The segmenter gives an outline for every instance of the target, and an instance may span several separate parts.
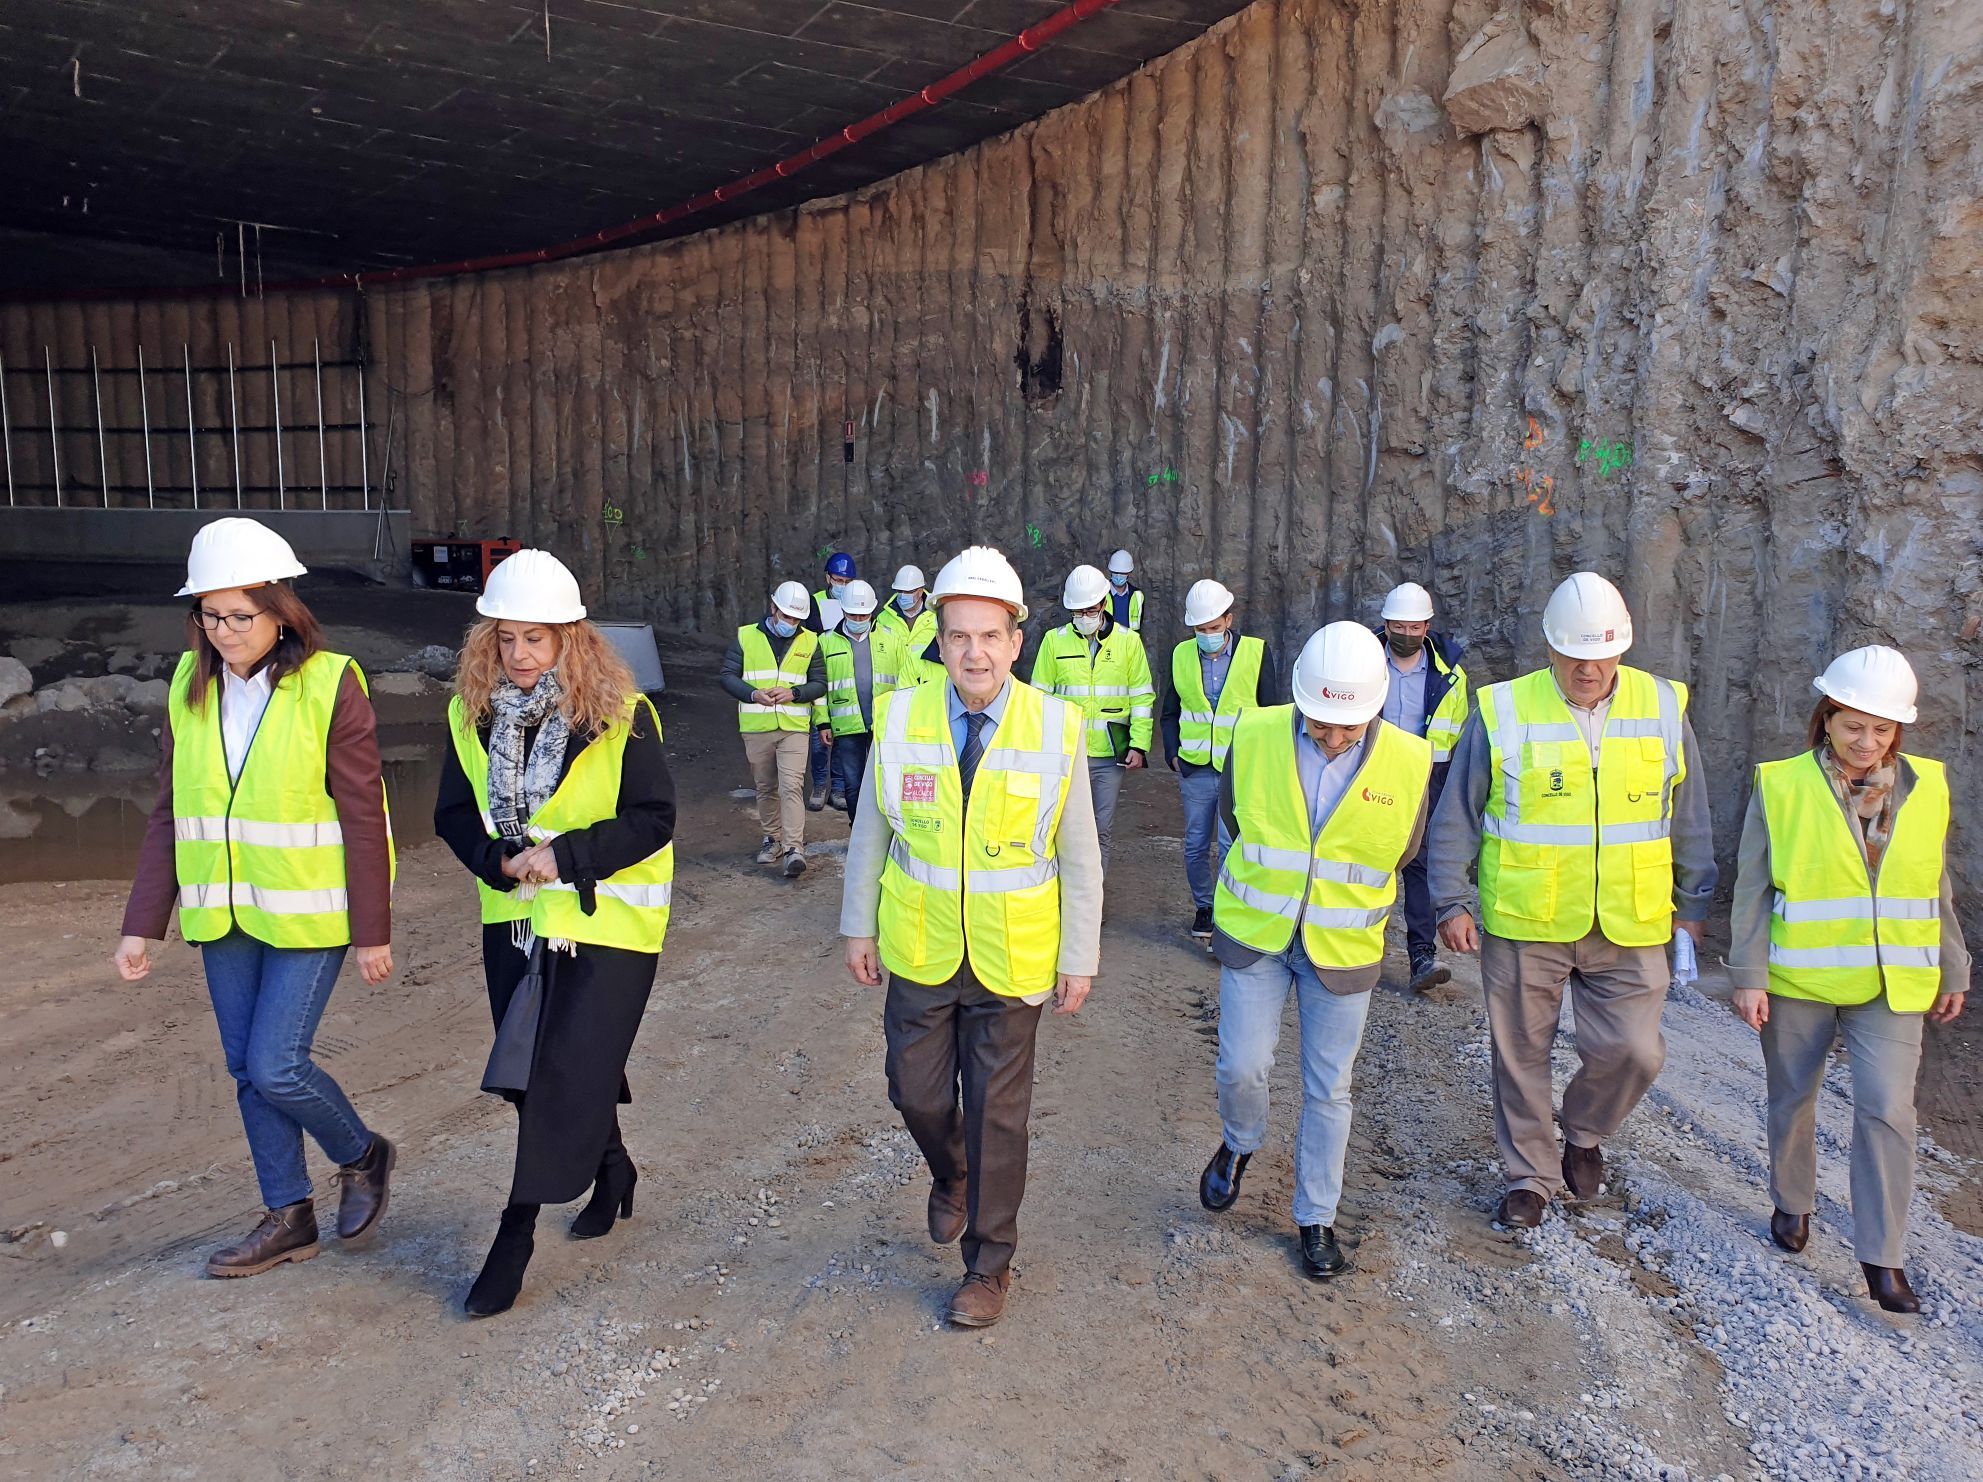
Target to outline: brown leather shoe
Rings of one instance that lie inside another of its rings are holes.
[[[968,1274],[951,1299],[947,1314],[950,1323],[966,1327],[985,1327],[996,1323],[1003,1314],[1011,1279],[1009,1271],[992,1277],[974,1273]]]
[[[355,1242],[370,1234],[384,1214],[388,1205],[390,1176],[396,1160],[396,1148],[382,1135],[374,1134],[372,1145],[359,1161],[341,1167],[335,1177],[341,1186],[336,1226],[339,1239]]]
[[[1809,1215],[1792,1215],[1779,1210],[1773,1210],[1770,1225],[1771,1238],[1778,1247],[1790,1253],[1801,1253],[1808,1243],[1809,1227]]]
[[[319,1253],[318,1232],[312,1201],[307,1200],[277,1209],[267,1210],[259,1224],[244,1240],[214,1252],[207,1260],[207,1275],[219,1278],[247,1277],[263,1273],[284,1262],[301,1262]]]
[[[1899,1268],[1887,1268],[1862,1262],[1862,1269],[1868,1284],[1869,1294],[1883,1310],[1894,1313],[1913,1314],[1920,1312],[1920,1301],[1912,1290],[1904,1271]],[[956,1320],[954,1309],[951,1317]]]
[[[964,1179],[933,1181],[928,1203],[928,1227],[931,1240],[936,1244],[945,1245],[957,1241],[965,1231],[967,1220],[966,1183]]]
[[[1600,1147],[1587,1148],[1566,1142],[1562,1158],[1562,1169],[1565,1181],[1573,1195],[1582,1200],[1595,1199],[1601,1191],[1604,1172],[1604,1157]]]
[[[1516,1189],[1505,1194],[1494,1215],[1494,1222],[1512,1228],[1536,1228],[1542,1223],[1547,1203],[1540,1194],[1528,1189]]]

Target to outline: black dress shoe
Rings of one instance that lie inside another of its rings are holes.
[[[1351,1270],[1350,1263],[1339,1247],[1333,1227],[1314,1225],[1299,1226],[1299,1233],[1303,1273],[1308,1277],[1317,1280],[1327,1280]]]
[[[1562,1173],[1570,1190],[1578,1199],[1587,1200],[1596,1198],[1601,1191],[1604,1171],[1604,1157],[1599,1147],[1582,1147],[1566,1142],[1562,1158]]]
[[[1809,1234],[1809,1215],[1791,1215],[1779,1210],[1773,1210],[1770,1225],[1771,1238],[1778,1247],[1790,1253],[1801,1253],[1807,1246]]]
[[[1504,1195],[1494,1215],[1494,1222],[1512,1228],[1537,1228],[1542,1222],[1547,1203],[1540,1194],[1528,1189],[1515,1189]]]
[[[1230,1208],[1236,1199],[1240,1183],[1251,1154],[1236,1154],[1223,1142],[1201,1175],[1199,1194],[1203,1207],[1214,1212],[1220,1212]]]
[[[539,1210],[538,1205],[510,1205],[502,1212],[498,1232],[482,1268],[464,1302],[464,1311],[471,1317],[488,1317],[510,1310],[520,1292],[525,1271],[534,1251],[534,1226]]]
[[[1887,1268],[1862,1262],[1862,1268],[1868,1284],[1869,1294],[1885,1311],[1896,1313],[1911,1314],[1920,1312],[1920,1301],[1912,1291],[1904,1271],[1899,1268]]]

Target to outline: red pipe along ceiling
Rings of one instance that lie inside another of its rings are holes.
[[[845,148],[939,104],[975,82],[1038,51],[1084,21],[1117,3],[1113,0],[1075,0],[1060,11],[934,83],[772,165],[677,204],[608,229],[543,248],[439,263],[265,283],[257,292],[303,291],[401,282],[541,264],[594,253],[672,225],[776,181],[788,178]],[[0,292],[0,301],[80,301],[217,297],[239,291],[231,284],[212,284],[173,288],[92,289],[67,293]]]

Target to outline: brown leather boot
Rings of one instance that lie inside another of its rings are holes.
[[[928,1227],[931,1240],[940,1246],[958,1241],[967,1224],[966,1181],[962,1178],[953,1180],[934,1180],[928,1202]]]
[[[306,1200],[277,1209],[269,1209],[254,1230],[242,1241],[214,1252],[207,1260],[207,1275],[220,1278],[234,1278],[258,1275],[284,1262],[308,1260],[319,1253],[318,1230],[312,1201]]]
[[[1562,1157],[1562,1173],[1571,1193],[1580,1200],[1596,1199],[1601,1191],[1604,1174],[1604,1159],[1601,1148],[1595,1146],[1586,1148],[1566,1142]]]
[[[341,1185],[336,1226],[339,1239],[353,1242],[370,1234],[387,1209],[390,1176],[396,1160],[396,1149],[388,1139],[375,1133],[372,1144],[362,1159],[341,1167],[335,1177]]]
[[[996,1323],[1003,1314],[1011,1279],[1009,1270],[994,1277],[973,1273],[967,1275],[951,1299],[947,1314],[949,1321],[956,1325],[968,1327],[985,1327]]]
[[[1510,1228],[1537,1228],[1542,1222],[1547,1205],[1545,1199],[1533,1190],[1517,1188],[1504,1195],[1493,1217],[1495,1222]]]

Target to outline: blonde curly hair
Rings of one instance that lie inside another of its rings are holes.
[[[560,706],[569,727],[592,740],[624,720],[627,705],[638,693],[633,673],[593,622],[581,620],[571,624],[543,624],[557,633],[556,671],[563,689]],[[459,659],[455,686],[471,722],[479,727],[492,721],[491,696],[504,674],[497,637],[499,621],[485,618],[469,628]]]

